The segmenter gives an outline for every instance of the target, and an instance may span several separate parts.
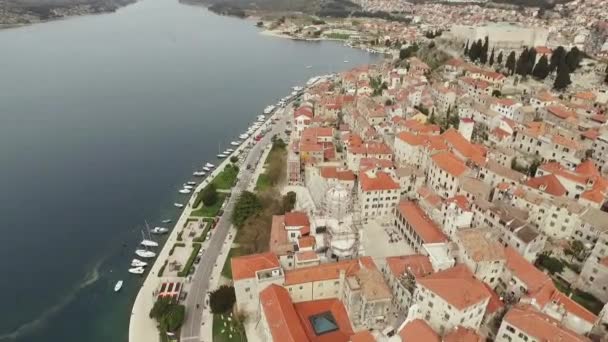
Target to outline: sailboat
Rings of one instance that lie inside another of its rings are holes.
[[[183,208],[184,206],[184,204],[180,203],[176,203],[178,202],[174,203],[174,206],[178,208]]]
[[[214,168],[215,166],[214,164],[207,162],[205,165],[205,167],[210,168]]]
[[[131,263],[131,266],[134,267],[143,267],[147,266],[147,263],[138,259],[133,259]]]
[[[143,274],[145,271],[146,270],[142,267],[136,267],[135,268],[131,268],[127,271],[130,273],[135,274]]]
[[[143,246],[148,247],[158,247],[158,243],[157,242],[150,239],[146,239],[145,235],[144,234],[142,230],[142,236],[143,238],[141,242],[139,243]],[[147,223],[146,224],[147,226]]]
[[[161,221],[163,223],[168,224],[166,223],[170,223],[173,221],[170,219],[165,219]]]
[[[145,249],[137,249],[135,252],[135,254],[142,258],[153,258],[157,255],[153,252]]]
[[[186,188],[184,188],[177,191],[181,194],[187,194],[191,193],[191,190]]]
[[[158,227],[158,226],[154,228],[150,231],[152,234],[156,234],[158,235],[167,233],[169,230],[167,228],[163,227]]]
[[[123,281],[121,280],[120,280],[115,284],[114,291],[115,292],[121,291],[119,290],[121,289],[123,285]]]

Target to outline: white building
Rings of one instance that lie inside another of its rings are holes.
[[[400,189],[399,185],[388,173],[374,170],[370,170],[360,174],[359,181],[359,193],[358,197],[361,214],[361,218],[365,220],[372,218],[378,218],[391,215],[399,200],[400,194]]]

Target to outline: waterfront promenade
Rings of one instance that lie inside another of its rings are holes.
[[[182,341],[208,341],[201,339],[201,331],[203,316],[203,305],[213,270],[218,268],[221,270],[223,263],[218,263],[218,256],[222,251],[222,247],[226,241],[227,236],[230,229],[230,214],[237,198],[241,191],[247,187],[253,175],[252,171],[241,166],[237,183],[232,190],[232,194],[224,205],[224,214],[219,220],[208,243],[203,244],[204,251],[201,263],[195,268],[195,272],[190,283],[185,285],[189,292],[185,302],[186,308],[186,320],[182,328]],[[136,298],[132,311],[129,329],[129,342],[150,342],[159,341],[159,333],[154,320],[149,318],[149,313],[155,302],[154,292],[162,280],[172,280],[165,277],[161,279],[157,275],[164,262],[168,258],[171,247],[177,240],[177,235],[191,214],[195,196],[193,194],[184,208],[171,233],[153,265]],[[235,155],[239,155],[243,166],[249,164],[253,165],[257,164],[264,149],[270,142],[270,137],[283,131],[285,127],[284,109],[278,109],[272,117],[280,117],[279,121],[273,125],[271,130],[258,143],[254,142],[253,137],[270,125],[270,119],[255,133],[236,149]],[[202,189],[214,179],[229,162],[228,157],[201,183],[197,187],[195,194]],[[242,153],[253,145],[246,155]],[[208,315],[205,320],[210,325],[212,320],[207,320]],[[197,304],[201,305],[199,309],[195,308]],[[178,279],[185,282],[185,277]]]

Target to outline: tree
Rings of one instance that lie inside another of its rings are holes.
[[[554,89],[559,90],[563,90],[569,86],[571,82],[569,69],[565,62],[563,60],[562,63],[558,67],[557,71],[557,75],[554,82]]]
[[[467,41],[464,48],[464,55],[467,56],[468,56],[469,52],[469,42],[467,39]]]
[[[494,63],[494,48],[493,48],[490,55],[489,60],[488,62],[491,67]]]
[[[537,57],[537,53],[536,49],[532,47],[528,51],[528,60],[527,67],[528,69],[527,74],[531,74],[536,63]]]
[[[482,47],[482,43],[481,40],[477,40],[479,41],[474,42],[470,49],[469,50],[469,58],[474,62],[479,59],[481,52]]]
[[[537,159],[536,159],[534,160],[533,160],[528,169],[529,175],[531,177],[535,177],[536,175],[537,170],[541,163],[541,161]]]
[[[555,71],[558,67],[565,59],[565,50],[562,46],[558,46],[553,52],[550,59],[549,70],[551,72]]]
[[[604,81],[604,83],[608,84],[608,73],[607,71]]]
[[[521,53],[518,60],[517,59],[516,69],[516,73],[521,76],[524,77],[528,75],[529,53],[528,49],[524,48]]]
[[[566,64],[568,67],[570,72],[574,72],[580,65],[580,62],[582,58],[582,54],[579,49],[575,46],[565,55],[565,60]]]
[[[564,267],[563,263],[558,259],[550,256],[551,255],[545,254],[541,254],[538,256],[537,263],[538,265],[545,269],[552,275],[556,273],[560,273],[563,271]]]
[[[239,160],[237,156],[231,156],[230,161],[231,163],[235,163],[239,161],[237,160]]]
[[[210,183],[209,185],[204,188],[201,192],[201,198],[204,205],[208,207],[213,205],[217,202],[218,198],[218,195],[216,187],[214,183]]]
[[[149,314],[150,318],[154,319],[159,323],[161,331],[166,331],[173,332],[179,329],[184,322],[185,314],[185,306],[174,303],[172,298],[167,296],[158,298]]]
[[[534,68],[532,72],[532,75],[536,78],[540,80],[543,80],[548,76],[549,72],[548,57],[547,59],[546,55],[542,55]]]
[[[284,196],[283,197],[283,209],[285,212],[289,212],[293,210],[294,209],[297,197],[296,193],[292,191],[290,191]]]
[[[488,59],[489,39],[487,35],[484,39],[483,46],[482,44],[480,55],[480,61],[482,64],[486,64],[488,60]]]
[[[232,223],[238,228],[242,228],[244,223],[248,218],[256,213],[262,209],[262,205],[259,198],[253,193],[248,191],[244,191],[238,198],[233,211],[231,219]]]
[[[507,58],[506,63],[506,65],[505,65],[508,70],[510,75],[514,75],[513,74],[515,71],[516,60],[515,53],[516,52],[512,51]]]
[[[210,308],[212,313],[217,314],[224,314],[230,312],[236,300],[235,289],[231,286],[223,285],[218,288],[210,293],[209,298],[209,302]]]
[[[497,58],[497,63],[500,65],[502,65],[503,59],[503,53],[501,50]]]

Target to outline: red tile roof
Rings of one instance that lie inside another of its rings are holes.
[[[272,217],[272,222],[270,234],[269,248],[272,253],[279,255],[283,255],[289,252],[293,252],[293,244],[289,240],[284,225],[284,215],[276,215]]]
[[[443,339],[443,342],[485,342],[485,338],[481,336],[473,329],[461,326],[457,326],[457,327],[446,334]]]
[[[401,277],[407,270],[415,277],[422,277],[430,274],[433,272],[433,268],[428,256],[422,255],[405,255],[401,256],[394,256],[386,258],[386,263],[391,273],[396,277]]]
[[[265,253],[255,254],[245,256],[235,257],[231,258],[231,265],[233,280],[235,281],[243,279],[255,277],[255,273],[258,271],[279,267],[279,262],[275,254],[270,252]]]
[[[505,249],[506,263],[506,267],[512,272],[510,273],[524,283],[528,292],[533,293],[539,290],[547,283],[552,283],[552,281],[548,275],[538,269],[517,252],[516,250],[511,247],[506,247]]]
[[[532,188],[540,190],[554,196],[564,196],[567,191],[556,176],[552,174],[549,174],[544,176],[536,177],[528,179],[524,184]]]
[[[571,314],[593,324],[597,321],[597,316],[586,309],[563,293],[558,290],[552,282],[551,283],[547,283],[538,291],[530,295],[531,298],[534,298],[541,308],[545,307],[548,304],[556,304],[560,306]]]
[[[309,340],[295,310],[289,294],[286,289],[278,285],[272,284],[260,292],[259,299],[271,334],[274,341],[297,342],[307,342]]]
[[[349,342],[353,332],[348,314],[342,302],[337,299],[326,299],[294,303],[295,310],[299,318],[299,322],[303,328],[308,339],[302,341],[321,342]],[[338,327],[338,330],[320,335],[316,335],[309,318],[315,315],[321,314],[330,311]],[[274,339],[274,341],[283,341]]]
[[[431,157],[435,164],[441,169],[453,176],[458,177],[463,175],[469,171],[469,168],[459,159],[451,152],[440,152],[435,154]]]
[[[289,227],[298,226],[309,226],[310,222],[308,216],[305,212],[301,212],[293,211],[294,212],[289,212],[284,215],[285,226]]]
[[[441,342],[441,338],[424,320],[420,319],[414,319],[406,324],[398,333],[401,338],[403,342]]]
[[[398,211],[400,214],[408,223],[424,243],[432,243],[447,242],[448,239],[440,229],[415,202],[406,200],[399,203],[398,207]]]
[[[398,183],[395,182],[390,175],[384,172],[377,171],[375,175],[367,174],[370,172],[365,172],[360,174],[360,186],[363,191],[374,191],[395,190],[400,188]]]
[[[530,305],[522,304],[518,304],[509,310],[504,317],[503,321],[517,328],[537,340],[542,341],[586,342],[590,340],[580,335],[575,332],[565,328],[560,322],[537,310]]]
[[[356,178],[355,174],[352,171],[348,170],[339,170],[335,167],[323,167],[320,169],[320,173],[323,178],[336,179],[343,181],[354,181]]]
[[[444,300],[458,309],[462,310],[471,306],[490,299],[491,297],[483,283],[476,279],[467,267],[463,264],[459,264],[449,269],[438,272],[417,280],[417,283],[444,299]]]
[[[356,333],[350,337],[350,341],[353,342],[376,342],[376,340],[371,333],[367,330],[363,330]]]

